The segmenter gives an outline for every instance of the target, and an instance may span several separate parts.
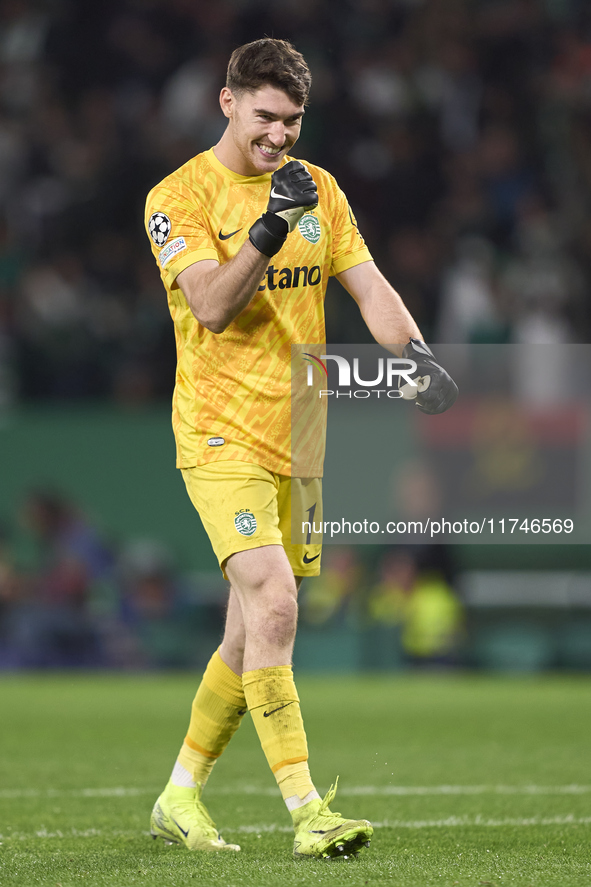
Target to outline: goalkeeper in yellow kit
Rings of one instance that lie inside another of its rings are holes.
[[[334,274],[355,299],[372,334],[380,344],[409,342],[402,354],[413,359],[423,380],[416,404],[425,412],[441,412],[453,403],[458,389],[434,359],[401,299],[377,269],[358,230],[344,194],[326,171],[287,157],[299,135],[312,77],[302,56],[286,41],[267,38],[242,46],[233,53],[219,101],[228,126],[217,145],[188,162],[153,189],[147,199],[146,226],[167,293],[176,336],[178,361],[173,407],[173,425],[177,446],[177,462],[230,587],[225,633],[219,649],[212,656],[194,700],[188,732],[166,788],[153,807],[151,833],[195,850],[240,850],[220,837],[200,797],[212,768],[249,710],[264,752],[292,818],[295,832],[294,855],[301,857],[350,856],[369,844],[373,830],[367,820],[350,820],[330,811],[334,788],[321,800],[310,777],[307,743],[291,667],[297,617],[297,591],[302,577],[319,574],[321,544],[293,545],[290,536],[290,505],[297,481],[291,479],[290,436],[290,345],[325,343],[323,304],[328,278]],[[297,490],[304,511],[315,504],[320,494],[319,479]]]

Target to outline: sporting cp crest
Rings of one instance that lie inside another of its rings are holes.
[[[321,231],[320,224],[318,218],[311,214],[306,214],[299,220],[298,227],[301,234],[308,242],[315,244],[319,242]]]
[[[241,535],[248,536],[252,536],[255,532],[257,528],[257,522],[254,514],[247,509],[244,509],[237,513],[234,521],[236,529]]]

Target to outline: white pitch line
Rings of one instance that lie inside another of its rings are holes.
[[[73,828],[65,830],[48,831],[45,827],[33,832],[29,833],[23,832],[13,832],[6,834],[0,834],[0,842],[10,840],[16,840],[23,841],[33,839],[50,839],[57,838],[61,839],[78,838],[105,837],[127,837],[150,836],[149,831],[125,830],[114,829],[105,831],[101,829],[92,828],[81,830]]]
[[[339,786],[339,796],[412,796],[481,795],[489,794],[508,795],[583,795],[591,793],[591,785],[568,784],[555,786],[525,785],[521,786],[501,785],[447,785],[425,786]],[[146,795],[158,795],[162,787],[153,786],[141,788],[133,787],[112,787],[63,790],[49,788],[44,790],[29,788],[0,790],[0,799],[74,797],[132,797]],[[277,788],[249,785],[216,787],[208,787],[208,795],[241,795],[276,796]]]
[[[343,795],[380,795],[411,796],[444,795],[478,795],[482,794],[521,795],[579,795],[591,792],[591,786],[586,786],[573,784],[561,786],[545,786],[529,785],[519,786],[497,785],[490,786],[484,785],[445,785],[425,787],[415,786],[371,786],[343,787],[339,793]]]
[[[49,788],[44,790],[34,789],[8,789],[0,790],[0,799],[35,798],[43,797],[52,798],[65,796],[70,797],[130,797],[151,794],[157,795],[161,789],[155,788],[112,787],[114,788],[88,788],[68,790],[62,790]]]
[[[388,820],[372,822],[374,829],[388,828],[393,829],[407,829],[465,827],[492,827],[515,826],[521,827],[559,825],[591,825],[591,817],[576,817],[570,814],[546,817],[510,818],[494,819],[479,814],[474,817],[448,817],[444,819],[432,820]],[[291,832],[293,828],[280,826],[273,824],[266,824],[262,825],[248,825],[240,826],[235,829],[225,828],[223,832],[254,833],[277,832]]]
[[[372,823],[375,829],[410,829],[472,827],[484,828],[550,826],[555,825],[591,825],[591,817],[577,817],[571,814],[548,817],[508,818],[494,819],[479,814],[473,817],[462,817],[452,816],[444,819],[422,820],[386,820]],[[105,830],[92,828],[84,830],[75,829],[50,831],[44,828],[31,833],[15,832],[0,835],[0,844],[4,841],[24,841],[34,839],[60,839],[106,837],[147,837],[150,832],[129,830]],[[293,828],[272,823],[244,825],[235,828],[225,827],[224,834],[246,834],[291,833]]]
[[[561,825],[591,825],[591,817],[577,817],[572,814],[560,815],[549,817],[505,818],[495,819],[480,815],[473,817],[450,817],[439,820],[416,820],[412,821],[392,820],[386,820],[373,824],[374,828],[401,828],[416,829],[434,827],[438,828],[471,826],[482,827],[492,827],[515,826],[519,827]]]
[[[582,795],[591,793],[591,786],[587,785],[570,784],[558,786],[525,785],[521,786],[499,785],[449,785],[427,786],[394,786],[390,785],[382,786],[339,786],[339,796],[428,796],[496,794],[503,795]],[[262,787],[245,785],[217,787],[208,788],[208,793],[214,794],[233,795],[238,794],[269,795],[273,796],[277,794],[277,790],[272,787]]]

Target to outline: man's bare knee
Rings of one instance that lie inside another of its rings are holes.
[[[270,599],[260,615],[262,616],[261,627],[271,643],[282,645],[291,641],[295,635],[297,624],[297,603],[291,595],[285,593],[280,596],[276,595]]]
[[[296,581],[283,547],[278,545],[270,545],[259,548],[239,552],[231,556],[226,563],[226,571],[243,607],[245,595],[259,593],[270,583],[282,587],[288,588],[295,597],[296,591]]]
[[[249,594],[245,601],[243,610],[245,618],[246,634],[255,632],[260,637],[283,637],[288,638],[295,633],[297,622],[297,602],[291,590],[275,587],[270,583],[257,592]]]
[[[227,560],[226,569],[239,602],[243,618],[246,638],[244,668],[249,671],[249,663],[271,665],[289,662],[297,625],[297,592],[296,581],[283,547],[274,545],[237,553]]]

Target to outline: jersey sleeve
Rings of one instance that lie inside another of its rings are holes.
[[[204,220],[200,207],[169,185],[162,184],[151,190],[146,201],[145,224],[147,233],[164,283],[171,289],[178,274],[193,263],[206,259],[220,260],[209,229]]]
[[[332,214],[333,240],[333,249],[330,273],[333,276],[364,262],[371,261],[372,257],[359,230],[355,217],[345,195],[333,179],[332,183],[331,204],[334,208]]]

